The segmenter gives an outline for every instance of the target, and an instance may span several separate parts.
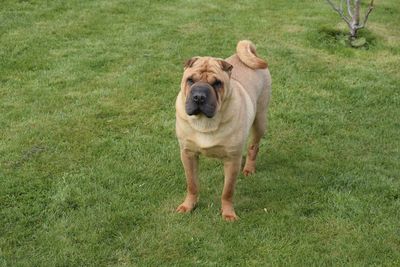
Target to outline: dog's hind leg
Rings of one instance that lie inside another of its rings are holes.
[[[266,130],[267,118],[267,111],[269,99],[269,90],[265,90],[260,97],[257,106],[257,110],[255,118],[251,128],[251,135],[249,144],[247,154],[245,165],[243,171],[243,175],[247,176],[255,173],[256,167],[256,160],[259,149],[261,139],[264,135]]]
[[[257,155],[259,150],[259,146],[261,139],[263,136],[265,132],[265,115],[261,114],[258,114],[255,119],[251,129],[251,137],[250,142],[248,148],[246,160],[245,165],[243,170],[243,174],[246,176],[250,175],[254,173],[255,173],[256,161]]]

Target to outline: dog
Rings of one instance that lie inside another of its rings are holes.
[[[251,135],[248,146],[246,160],[243,171],[243,175],[247,176],[255,172],[256,160],[260,142],[266,130],[267,116],[267,111],[271,93],[271,78],[267,63],[257,56],[254,44],[246,39],[238,42],[235,54],[225,60],[212,57],[194,57],[186,61],[181,82],[181,89],[176,100],[176,135],[179,142],[181,159],[184,169],[187,185],[187,192],[185,200],[175,210],[180,213],[191,212],[197,206],[199,181],[198,176],[198,167],[199,155],[221,159],[224,166],[224,183],[221,201],[222,218],[228,221],[234,221],[238,219],[233,206],[233,197],[236,180],[241,168],[242,154],[247,142],[248,135]]]

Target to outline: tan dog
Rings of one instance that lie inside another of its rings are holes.
[[[240,41],[237,46],[237,53],[225,60],[209,57],[194,57],[186,62],[181,83],[181,90],[176,101],[176,133],[180,144],[181,158],[185,172],[187,184],[187,194],[183,203],[177,208],[177,212],[188,212],[194,209],[198,200],[198,159],[200,154],[211,157],[222,159],[224,163],[224,186],[222,194],[222,215],[225,220],[233,221],[238,218],[234,210],[232,201],[236,179],[240,170],[243,150],[251,129],[251,138],[248,149],[246,161],[243,172],[246,176],[255,172],[255,163],[260,141],[265,132],[266,124],[266,115],[271,92],[271,78],[266,62],[257,57],[254,45],[249,41]]]

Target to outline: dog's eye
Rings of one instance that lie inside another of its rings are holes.
[[[190,86],[194,84],[194,80],[192,78],[188,78],[187,81],[188,85]]]
[[[218,89],[222,87],[222,82],[218,80],[217,80],[211,85],[216,89]]]

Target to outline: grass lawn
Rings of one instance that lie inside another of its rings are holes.
[[[378,1],[365,29],[360,32],[368,40],[368,49],[355,49],[344,46],[336,39],[346,26],[325,1],[261,1],[194,1],[175,0],[167,1],[5,1],[0,3],[0,266],[266,266],[334,266],[400,265],[400,21],[398,0]],[[227,57],[233,53],[237,40],[250,39],[256,44],[259,54],[268,60],[273,80],[273,93],[269,116],[269,131],[261,146],[257,173],[250,177],[239,176],[235,198],[236,211],[241,219],[233,224],[223,221],[219,213],[224,171],[220,162],[202,157],[200,171],[201,198],[198,208],[191,214],[177,214],[173,211],[185,196],[185,180],[175,133],[174,101],[179,89],[183,60],[196,55]]]

